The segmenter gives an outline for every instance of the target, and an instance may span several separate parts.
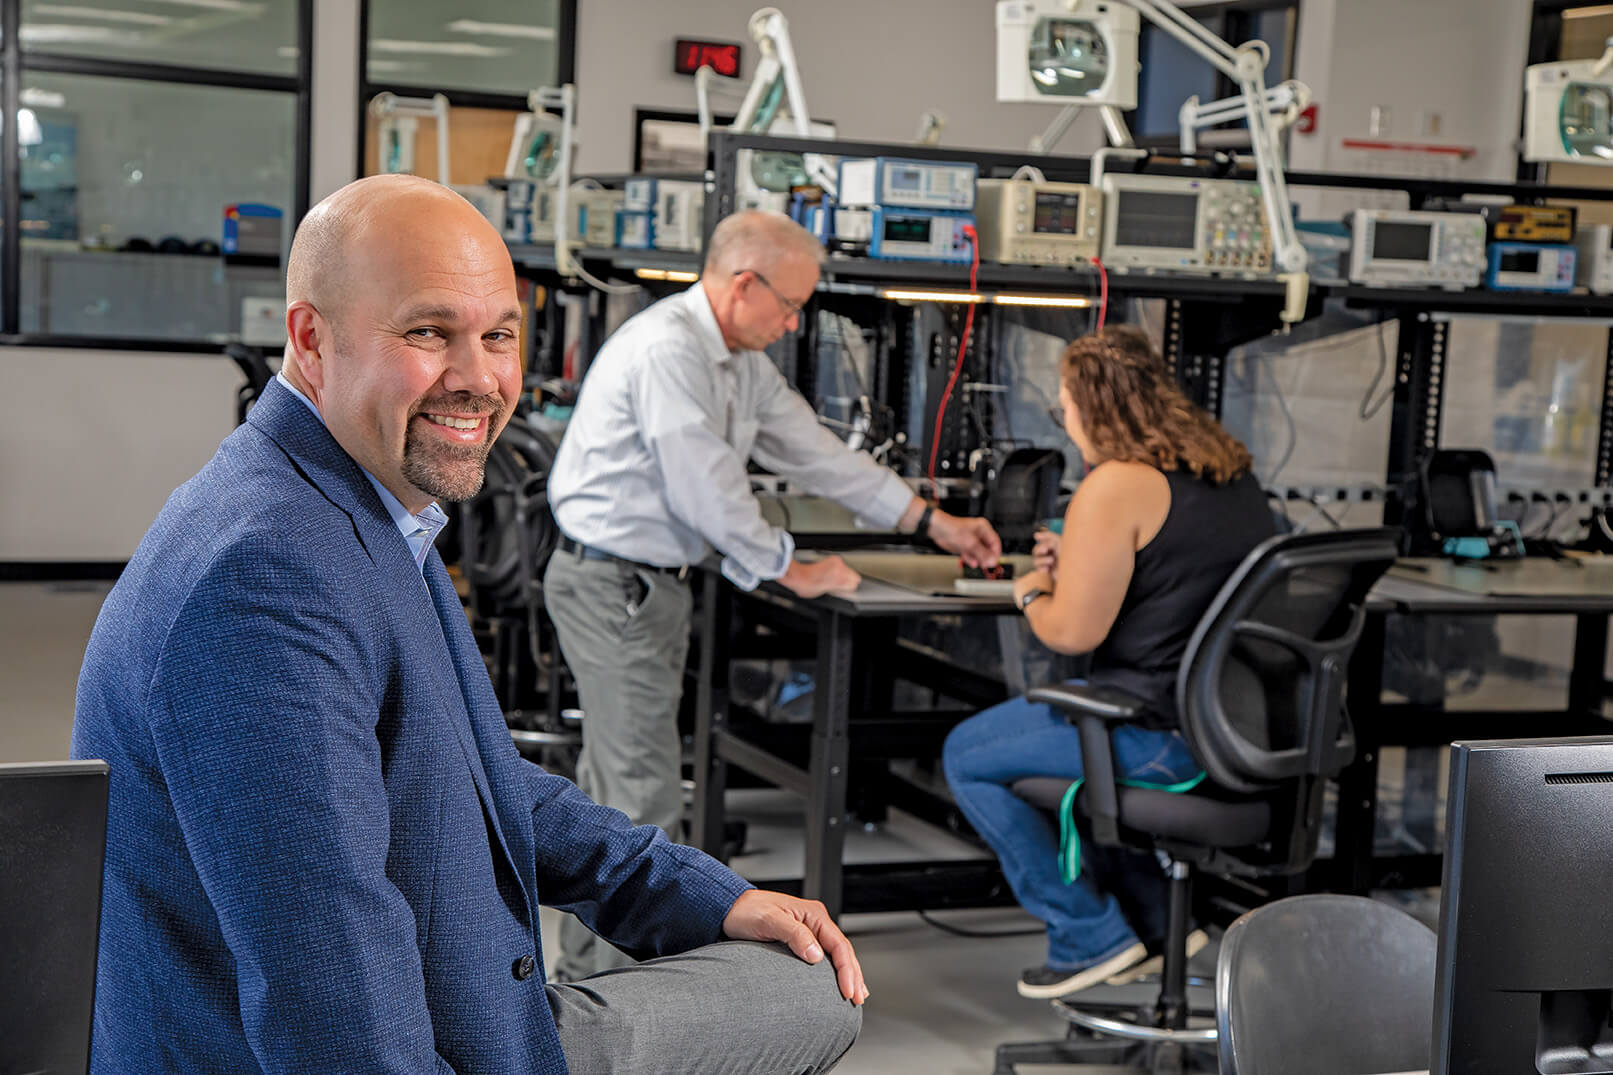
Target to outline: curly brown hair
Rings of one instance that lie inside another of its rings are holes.
[[[1078,409],[1080,421],[1099,459],[1141,462],[1167,472],[1181,468],[1221,485],[1251,470],[1253,458],[1246,447],[1185,396],[1164,361],[1141,330],[1120,324],[1082,337],[1069,344],[1061,359],[1061,379]]]

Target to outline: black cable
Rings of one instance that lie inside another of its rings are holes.
[[[1536,531],[1535,538],[1549,539],[1553,530],[1566,506],[1560,501],[1544,501],[1550,513],[1544,525]]]
[[[1309,502],[1318,513],[1332,525],[1333,529],[1338,530],[1343,528],[1338,519],[1331,515],[1313,495],[1303,498]]]
[[[1377,327],[1376,337],[1380,356],[1380,363],[1376,373],[1363,398],[1358,416],[1364,421],[1370,421],[1394,395],[1394,378],[1391,376],[1389,386],[1375,404],[1371,402],[1372,397],[1389,366],[1389,361],[1384,336],[1384,332],[1387,321],[1380,321]]]
[[[1291,531],[1297,531],[1297,525],[1288,510],[1286,498],[1273,490],[1265,489],[1266,500],[1276,502],[1276,510],[1287,523]]]
[[[1033,928],[995,931],[987,931],[969,930],[942,922],[933,918],[926,910],[918,910],[917,913],[922,920],[933,927],[953,935],[961,937],[986,939],[1038,935],[1046,933],[1046,928],[1041,926]]]

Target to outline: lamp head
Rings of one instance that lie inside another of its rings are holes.
[[[997,100],[1019,102],[1039,101],[1063,105],[1113,106],[1130,110],[1137,105],[1137,43],[1140,23],[1137,10],[1112,0],[1001,0],[997,5]]]

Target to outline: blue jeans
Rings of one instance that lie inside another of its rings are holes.
[[[1021,777],[1044,776],[1074,779],[1084,776],[1078,730],[1051,707],[1021,696],[994,706],[959,724],[949,735],[942,750],[945,774],[963,813],[994,851],[1021,906],[1048,925],[1048,966],[1077,971],[1109,959],[1137,942],[1139,929],[1150,939],[1163,936],[1166,886],[1157,862],[1144,856],[1083,843],[1081,875],[1067,886],[1059,873],[1057,819],[1014,795],[1009,787]],[[1117,776],[1154,783],[1177,783],[1201,772],[1181,734],[1121,724],[1110,733]],[[1134,920],[1129,922],[1116,895],[1126,899]],[[1094,883],[1096,875],[1112,891],[1104,892]]]

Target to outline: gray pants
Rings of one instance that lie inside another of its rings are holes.
[[[677,717],[690,632],[692,598],[688,584],[667,573],[638,569],[618,561],[583,560],[577,554],[557,550],[550,560],[544,579],[545,605],[556,630],[562,653],[576,680],[584,717],[577,780],[579,788],[595,801],[623,812],[636,824],[657,824],[673,839],[681,838],[680,744]],[[604,942],[569,914],[561,920],[554,978],[571,982],[633,961]]]
[[[830,1070],[856,1039],[862,1020],[861,1009],[841,997],[829,959],[808,966],[779,944],[725,942],[597,975],[584,981],[546,987],[570,1071],[575,1075],[678,1075],[814,1075]]]

